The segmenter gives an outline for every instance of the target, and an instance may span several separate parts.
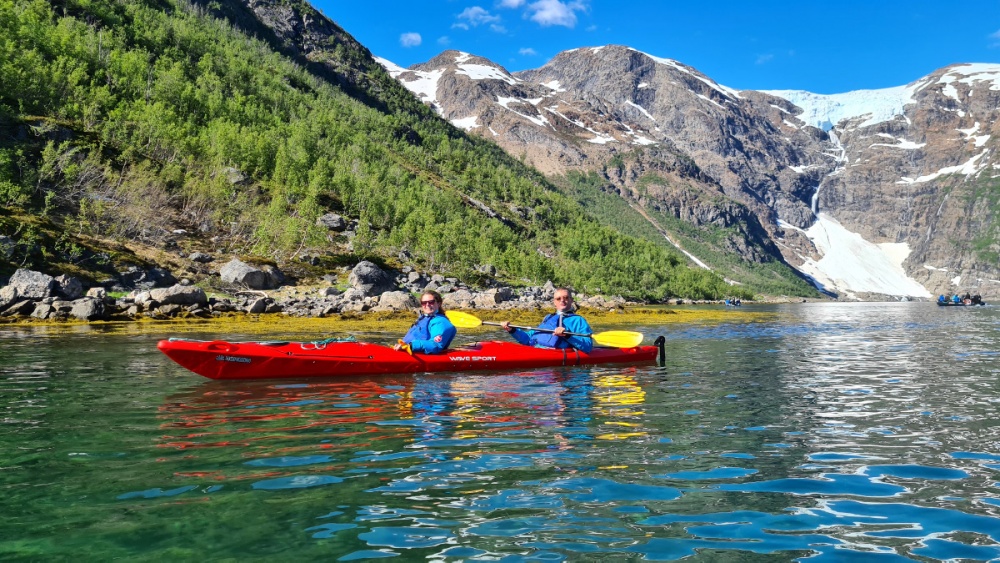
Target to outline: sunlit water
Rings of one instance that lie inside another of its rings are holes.
[[[482,374],[454,374],[298,381],[212,382],[185,371],[156,351],[155,342],[169,333],[106,334],[85,327],[73,332],[0,326],[0,560],[222,559],[273,560],[626,561],[683,559],[809,561],[986,560],[1000,558],[999,307],[940,309],[931,304],[805,304],[732,310],[732,323],[626,327],[668,337],[666,366],[575,368]],[[747,311],[773,311],[775,315],[746,322]]]

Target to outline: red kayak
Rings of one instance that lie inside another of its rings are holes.
[[[486,341],[452,349],[440,355],[410,354],[379,344],[356,342],[238,342],[173,339],[159,341],[158,348],[179,365],[202,376],[213,379],[255,379],[278,378],[331,377],[336,376],[483,370],[502,370],[565,366],[651,362],[660,353],[662,362],[663,340],[660,336],[654,346],[639,346],[631,348],[595,348],[589,354],[570,349],[565,350],[530,347],[510,342]]]

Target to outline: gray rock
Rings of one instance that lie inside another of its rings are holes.
[[[479,306],[494,306],[513,299],[514,294],[510,287],[502,287],[500,288],[492,288],[477,295],[475,300]]]
[[[342,294],[341,298],[345,301],[352,302],[360,302],[364,300],[365,296],[364,292],[362,290],[354,288],[350,288]]]
[[[277,288],[281,286],[285,283],[286,279],[282,271],[275,266],[268,264],[261,266],[261,268],[267,275],[269,280],[268,283],[270,288]]]
[[[213,261],[213,257],[208,254],[196,251],[192,253],[189,257],[191,261],[202,263],[207,263]]]
[[[239,185],[245,183],[247,180],[247,176],[240,170],[234,167],[227,167],[222,170],[222,173],[227,181],[232,185]]]
[[[207,296],[201,288],[196,286],[187,286],[175,285],[168,288],[155,289],[149,292],[149,296],[151,300],[158,302],[162,305],[175,304],[181,305],[204,304],[208,302]]]
[[[156,308],[155,312],[160,315],[171,317],[176,315],[185,309],[179,304],[165,304],[167,305],[162,305]]]
[[[271,277],[265,272],[234,258],[220,269],[220,275],[223,282],[241,285],[251,289],[268,289],[271,282]]]
[[[87,290],[86,296],[98,299],[102,301],[107,298],[107,292],[105,288],[101,287],[94,287]]]
[[[142,273],[134,286],[142,288],[149,289],[161,287],[168,287],[176,284],[177,280],[168,270],[161,268],[154,267]]]
[[[318,291],[319,298],[325,298],[338,296],[341,292],[336,288],[332,287],[323,288]]]
[[[2,310],[19,300],[19,292],[17,288],[10,285],[0,288],[0,310]]]
[[[78,279],[74,277],[66,275],[60,275],[55,278],[56,285],[56,292],[63,297],[71,301],[80,298],[84,293],[83,283]]]
[[[443,295],[442,305],[445,309],[452,308],[468,308],[473,306],[474,296],[469,290],[459,290],[454,292]]]
[[[344,218],[337,214],[332,213],[328,213],[317,218],[316,223],[317,226],[325,227],[336,232],[342,232],[346,230],[348,226],[347,222]]]
[[[247,307],[246,312],[249,314],[259,314],[263,313],[267,310],[268,304],[268,298],[257,298]]]
[[[104,318],[105,314],[105,307],[103,301],[94,298],[84,297],[73,302],[73,306],[69,312],[70,316],[82,320],[92,321]]]
[[[355,266],[352,270],[348,280],[352,287],[362,291],[365,296],[370,296],[379,295],[387,291],[391,291],[396,290],[394,278],[373,263],[368,261],[362,261]]]
[[[4,316],[8,317],[15,316],[26,316],[31,314],[35,307],[35,302],[30,300],[20,300],[15,302],[6,309],[0,312],[0,316]]]
[[[376,311],[393,311],[408,310],[416,308],[419,304],[410,293],[402,291],[389,291],[382,294],[379,298],[378,304],[372,309]]]
[[[18,269],[11,278],[8,285],[17,289],[20,298],[25,299],[39,300],[53,295],[56,285],[54,278],[48,275],[38,272],[25,269]]]
[[[34,308],[31,314],[31,317],[41,319],[43,320],[49,317],[55,310],[51,305],[43,303],[37,303]]]

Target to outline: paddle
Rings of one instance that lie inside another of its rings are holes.
[[[642,341],[644,337],[643,333],[628,331],[608,331],[591,334],[583,334],[566,332],[564,335],[588,337],[592,338],[597,345],[617,348],[630,348],[638,346]],[[501,326],[501,323],[484,321],[473,315],[458,311],[446,311],[446,315],[457,328],[474,328],[485,325]],[[554,332],[554,330],[541,328],[510,325],[514,328],[519,328],[525,330],[532,330],[540,332]]]

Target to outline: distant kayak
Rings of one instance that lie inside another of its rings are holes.
[[[661,335],[653,346],[638,346],[630,348],[595,348],[589,354],[570,349],[537,348],[510,342],[486,341],[451,349],[440,355],[411,354],[380,344],[357,342],[238,342],[177,339],[161,340],[157,348],[178,364],[199,375],[212,379],[252,379],[330,377],[357,375],[523,369],[545,367],[650,362],[662,355],[664,341]]]
[[[988,304],[985,302],[980,302],[976,303],[972,302],[961,302],[957,303],[951,302],[941,302],[937,302],[938,306],[949,307],[959,307],[968,306],[972,307],[979,306],[985,306]]]

